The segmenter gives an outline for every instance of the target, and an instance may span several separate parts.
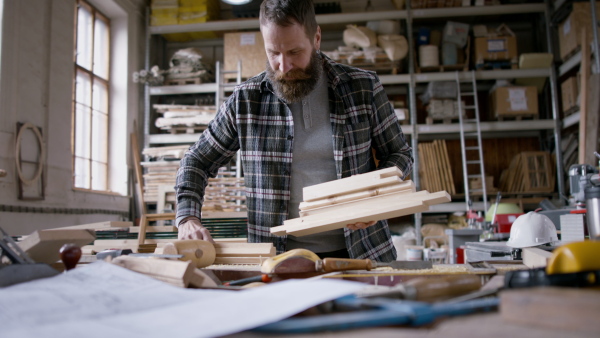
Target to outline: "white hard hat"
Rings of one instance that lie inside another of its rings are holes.
[[[558,238],[556,228],[553,222],[545,215],[534,212],[529,212],[520,216],[519,216],[511,226],[510,237],[507,243],[507,246],[515,248],[521,248],[538,246],[543,244],[557,242]]]

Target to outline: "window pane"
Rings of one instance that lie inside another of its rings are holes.
[[[93,70],[94,74],[104,79],[108,79],[109,65],[109,32],[107,24],[102,20],[98,19],[95,21],[94,40],[94,68]]]
[[[76,60],[77,64],[86,69],[91,70],[92,62],[93,35],[92,37],[93,29],[93,20],[91,12],[85,7],[80,5],[78,9],[77,42],[77,55]]]
[[[89,159],[91,155],[91,146],[90,142],[91,132],[91,110],[90,108],[77,103],[76,105],[75,124],[75,156],[81,157]]]
[[[91,100],[91,80],[88,74],[78,70],[76,81],[76,94],[75,98],[76,102],[80,103],[86,106],[90,107],[92,103]]]
[[[90,181],[89,174],[90,170],[89,165],[89,160],[83,159],[75,156],[75,186],[79,188],[83,188],[88,189],[90,188]]]
[[[94,161],[92,163],[92,182],[91,182],[93,190],[107,190],[107,166],[105,163],[101,163]]]
[[[108,134],[108,125],[107,116],[104,114],[94,110],[92,114],[92,122],[93,126],[92,135],[92,159],[95,161],[99,161],[105,163],[107,162]]]
[[[93,92],[93,100],[92,105],[94,109],[105,114],[108,113],[108,89],[106,85],[100,81],[94,81]]]

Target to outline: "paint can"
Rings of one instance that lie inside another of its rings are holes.
[[[418,261],[423,260],[423,246],[406,246],[406,260],[411,261]]]

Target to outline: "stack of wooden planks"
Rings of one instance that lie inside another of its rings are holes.
[[[182,105],[175,105],[155,104],[154,107],[157,112],[162,114],[163,116],[156,119],[155,124],[158,128],[169,131],[171,133],[178,133],[183,132],[192,134],[196,132],[203,131],[216,115],[217,110],[217,106],[204,106]]]
[[[456,194],[447,148],[445,140],[436,140],[432,142],[420,142],[418,145],[419,165],[419,173],[421,180],[421,185],[423,189],[433,192],[445,191],[452,195]]]
[[[401,181],[402,173],[397,167],[393,167],[307,187],[303,191],[303,198],[304,202],[300,204],[300,213],[301,217],[284,221],[284,225],[272,228],[271,233],[281,236],[286,235],[302,236],[342,228],[349,224],[360,222],[376,221],[401,216],[428,210],[430,205],[447,202],[451,200],[450,196],[444,191],[431,194],[425,190],[417,192],[413,181]]]
[[[232,211],[241,211],[246,210],[245,201],[245,194],[244,179],[236,177],[235,171],[226,170],[226,168],[221,168],[216,178],[210,178],[205,191],[205,199],[202,210]],[[179,160],[163,161],[152,161],[142,162],[141,165],[145,172],[143,175],[144,184],[143,195],[145,203],[156,203],[162,200],[167,203],[172,203],[174,211],[175,197],[174,188],[177,174],[180,164]],[[170,149],[170,152],[176,152],[178,149]],[[148,152],[145,148],[144,153]]]
[[[554,191],[555,179],[555,166],[553,165],[550,153],[541,151],[542,152],[524,152],[520,153],[513,158],[508,169],[503,171],[500,178],[499,189],[505,192],[547,193]]]

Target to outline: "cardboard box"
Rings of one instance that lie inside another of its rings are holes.
[[[516,37],[512,36],[504,36],[502,37],[479,37],[475,38],[475,64],[482,64],[486,61],[506,60],[517,64],[518,58]]]
[[[238,60],[242,60],[242,78],[249,78],[263,72],[266,68],[267,57],[264,47],[264,41],[259,30],[256,32],[229,33],[224,34],[224,68],[226,71],[237,70]],[[226,78],[235,78],[237,74],[225,74]]]
[[[572,12],[563,22],[559,24],[558,32],[560,56],[564,62],[575,53],[581,45],[581,39],[582,31],[585,27],[587,30],[587,38],[589,44],[593,39],[591,5],[589,1],[587,2],[574,2]],[[597,17],[600,17],[600,2],[596,2],[596,13]]]
[[[534,86],[508,86],[506,87],[499,87],[494,90],[491,95],[491,111],[494,117],[529,115],[538,115],[538,103],[537,88]]]
[[[568,112],[571,108],[579,106],[578,101],[579,90],[578,85],[578,76],[574,76],[567,79],[561,84],[562,104],[562,108],[563,112]]]

